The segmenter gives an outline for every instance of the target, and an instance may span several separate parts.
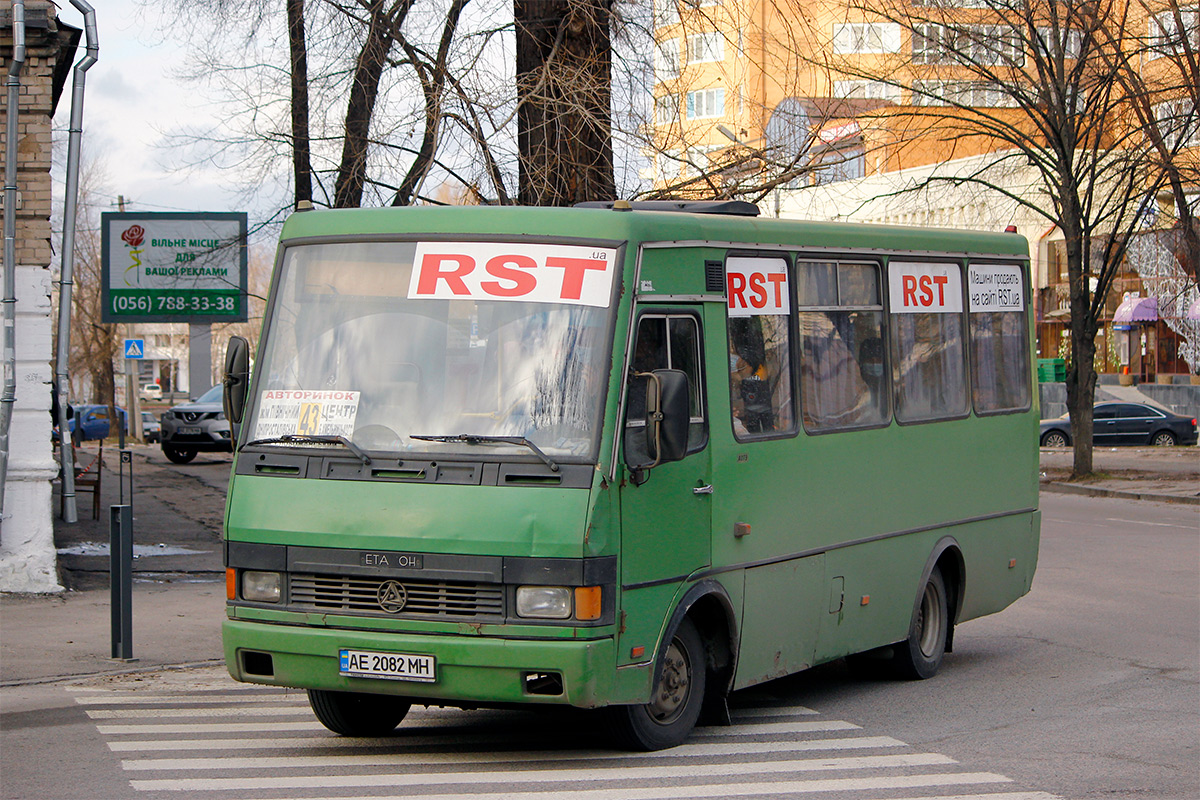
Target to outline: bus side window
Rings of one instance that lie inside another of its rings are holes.
[[[961,271],[959,264],[945,262],[909,262],[891,261],[888,266],[891,346],[895,417],[899,422],[920,422],[963,417],[969,412],[967,383]]]
[[[639,433],[645,422],[646,378],[637,377],[636,373],[650,372],[656,369],[674,369],[684,371],[689,380],[690,420],[687,452],[692,453],[703,449],[707,443],[707,424],[703,401],[704,397],[699,323],[695,317],[685,314],[647,315],[642,316],[638,321],[633,358],[628,379],[625,448],[629,464],[650,463],[654,460],[645,453],[644,437]]]
[[[788,315],[754,315],[728,318],[731,404],[735,437],[740,440],[790,433],[795,429],[793,412],[790,344]]]
[[[971,365],[974,408],[977,414],[1022,412],[1029,408],[1031,399],[1028,335],[1022,270],[1014,265],[972,263],[969,270],[968,285],[970,312]]]
[[[889,420],[885,349],[883,345],[883,309],[880,297],[877,265],[869,264],[797,261],[800,379],[803,422],[806,430],[815,432],[885,425]]]

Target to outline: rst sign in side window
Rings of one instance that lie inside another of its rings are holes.
[[[739,440],[776,436],[794,431],[789,323],[791,307],[788,260],[777,257],[729,256],[725,265],[726,279],[731,401],[734,433]]]
[[[959,417],[967,413],[968,405],[963,323],[963,296],[961,270],[959,264],[892,261],[888,267],[892,360],[896,419],[905,423]]]
[[[973,402],[976,413],[997,413],[1023,411],[1029,408],[1031,395],[1028,336],[1025,308],[1025,292],[1022,269],[1016,265],[972,263],[968,271],[969,324],[971,341]]]

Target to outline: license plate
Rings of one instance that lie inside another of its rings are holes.
[[[181,426],[178,430],[179,435],[199,435],[201,432],[201,427],[197,426]]]
[[[428,682],[435,682],[435,657],[428,655],[389,653],[343,649],[340,652],[340,674],[350,676]]]

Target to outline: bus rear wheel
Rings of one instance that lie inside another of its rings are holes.
[[[691,619],[684,617],[662,656],[658,679],[655,684],[651,702],[643,705],[610,707],[607,711],[613,735],[620,745],[632,750],[650,751],[670,748],[681,744],[693,730],[699,717],[705,692],[706,672],[705,646]]]
[[[910,627],[908,639],[894,646],[892,664],[899,677],[910,679],[925,679],[935,676],[942,662],[950,627],[948,595],[940,569],[935,566],[921,591]]]
[[[391,696],[319,690],[307,690],[310,705],[318,720],[328,729],[343,736],[360,737],[374,737],[387,735],[396,728],[410,710],[411,703],[402,698]]]

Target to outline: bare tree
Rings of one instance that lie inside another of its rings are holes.
[[[898,28],[907,50],[876,59],[837,55],[833,46],[825,47],[820,65],[842,75],[891,87],[908,100],[870,113],[865,122],[894,152],[921,147],[941,154],[942,160],[965,154],[989,155],[978,170],[961,174],[936,174],[899,191],[921,191],[937,185],[978,185],[1041,216],[1061,230],[1064,239],[1070,295],[1071,353],[1066,382],[1074,445],[1074,475],[1091,473],[1096,336],[1114,276],[1122,265],[1129,242],[1166,179],[1162,170],[1150,168],[1149,150],[1126,84],[1121,79],[1121,53],[1136,49],[1141,37],[1126,0],[974,0],[965,12],[961,2],[908,3],[852,1],[848,7],[854,19]],[[1004,164],[1033,170],[1035,187],[1014,187],[1002,178]]]

